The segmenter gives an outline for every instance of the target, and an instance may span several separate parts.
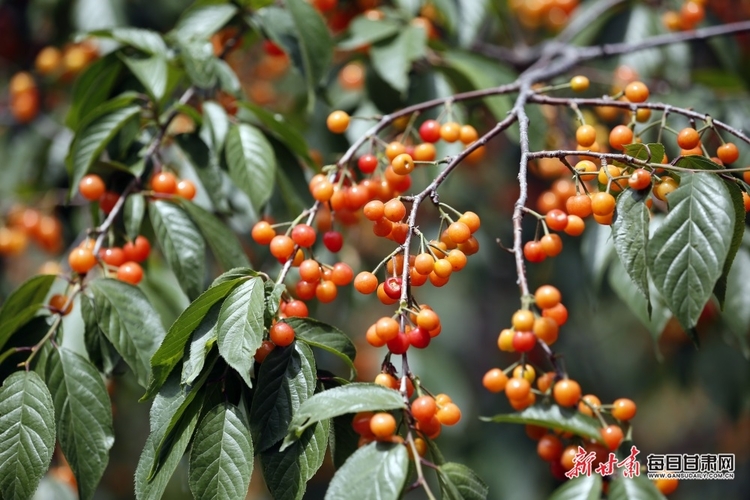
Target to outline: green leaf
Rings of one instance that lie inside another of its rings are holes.
[[[224,403],[211,409],[202,419],[197,429],[190,454],[189,486],[196,499],[244,500],[247,494],[253,465],[253,446],[248,423],[242,412],[236,407],[228,403]]]
[[[196,39],[207,39],[226,24],[237,12],[237,7],[228,3],[223,4],[219,4],[199,6],[187,10],[184,15],[180,18],[174,30],[175,36],[181,40]]]
[[[283,115],[278,113],[273,113],[259,106],[248,101],[242,101],[239,104],[251,112],[254,117],[275,137],[306,162],[309,167],[317,169],[317,167],[309,155],[309,147],[303,135],[285,119]]]
[[[568,432],[602,442],[599,422],[593,418],[584,415],[572,409],[562,408],[556,405],[535,405],[517,413],[497,415],[493,417],[480,417],[480,419],[487,422],[504,423],[530,424],[552,429]]]
[[[352,426],[353,414],[345,414],[326,421],[332,421],[333,423],[330,431],[329,442],[333,464],[336,469],[340,468],[345,462],[358,448],[360,435],[355,432]]]
[[[458,0],[458,7],[459,19],[457,23],[458,27],[459,42],[462,47],[469,48],[473,43],[476,38],[482,24],[488,17],[488,0]]]
[[[154,464],[160,459],[160,444],[165,436],[173,412],[181,406],[184,401],[184,394],[179,389],[179,377],[173,377],[154,401],[151,411],[151,430],[138,463],[135,476],[135,491],[137,500],[161,500],[168,483],[181,460],[192,437],[198,421],[203,401],[202,397],[194,401],[187,409],[177,427],[173,432],[173,439],[171,447],[166,451],[162,450],[161,465],[152,478],[150,473]]]
[[[404,409],[406,408],[403,398],[399,392],[376,384],[368,383],[353,383],[348,385],[327,390],[316,394],[301,405],[298,410],[294,412],[294,417],[288,425],[289,433],[285,440],[284,446],[287,446],[300,437],[305,429],[319,421],[350,413],[355,413],[366,411]]]
[[[618,197],[616,215],[612,224],[612,233],[615,249],[625,269],[633,282],[644,295],[647,301],[649,298],[648,271],[646,254],[649,232],[650,213],[644,202],[644,197],[635,191],[628,190]]]
[[[683,168],[698,170],[716,170],[724,168],[722,166],[703,156],[697,155],[690,155],[679,158],[675,163],[675,165]]]
[[[189,354],[183,363],[182,372],[181,383],[185,385],[193,385],[194,381],[199,377],[205,365],[206,359],[216,343],[217,337],[216,326],[222,304],[217,302],[211,308],[193,333],[188,350]]]
[[[133,371],[139,384],[146,388],[150,372],[150,359],[165,335],[161,320],[141,290],[136,287],[115,279],[99,279],[89,282],[88,287],[93,295],[97,320],[99,327]]]
[[[228,116],[224,108],[218,103],[211,101],[205,101],[202,106],[203,116],[203,122],[199,135],[217,157],[220,153],[223,147],[229,128],[229,121]]]
[[[101,30],[90,32],[89,35],[97,37],[104,37],[113,39],[121,43],[135,48],[139,50],[152,55],[163,56],[167,54],[168,48],[160,34],[154,31],[144,29],[129,27],[120,27],[109,30]]]
[[[335,355],[341,359],[350,367],[352,376],[356,374],[354,363],[356,352],[355,346],[347,335],[334,327],[313,319],[303,318],[289,318],[284,321],[294,328],[296,338],[300,341],[304,342],[311,346],[323,349]]]
[[[186,72],[191,82],[195,85],[202,88],[209,88],[215,85],[217,77],[215,70],[215,64],[216,58],[213,51],[213,47],[210,42],[203,40],[191,40],[180,43],[180,57]]]
[[[0,496],[7,499],[30,499],[49,466],[55,446],[55,424],[53,403],[49,390],[39,375],[32,371],[18,371],[8,376],[0,390]]]
[[[65,126],[77,131],[82,122],[92,111],[107,100],[115,84],[119,79],[123,64],[116,53],[112,53],[92,63],[76,80],[73,86],[70,109],[65,120]]]
[[[197,133],[192,134],[181,134],[175,137],[176,143],[187,161],[192,165],[201,183],[205,188],[210,199],[214,206],[219,210],[228,210],[226,195],[223,189],[223,173],[219,166],[219,158],[217,158],[209,151],[208,147],[202,140]]]
[[[259,372],[250,412],[250,421],[256,446],[259,451],[265,451],[284,438],[293,416],[296,416],[301,405],[312,396],[315,388],[315,362],[313,354],[308,346],[298,341],[287,347],[274,349],[262,363]]]
[[[133,74],[141,83],[152,98],[156,101],[160,101],[164,96],[167,85],[167,63],[164,57],[160,56],[154,56],[139,59],[125,56],[120,56],[125,64]]]
[[[729,274],[737,252],[742,242],[745,230],[745,221],[746,215],[742,193],[740,187],[730,181],[726,180],[724,181],[730,195],[734,211],[734,230],[732,234],[732,239],[723,268],[722,273],[714,287],[713,293],[717,298],[722,309],[725,307],[725,303]]]
[[[81,179],[98,159],[109,143],[130,119],[138,115],[141,110],[141,106],[131,104],[132,98],[117,98],[98,107],[91,113],[96,117],[77,132],[70,147],[66,162],[70,178],[71,190],[76,190]]]
[[[619,475],[610,482],[608,496],[608,500],[666,500],[666,497],[660,493],[653,483],[644,475],[638,476],[634,478],[626,478]]]
[[[163,252],[170,267],[176,275],[181,287],[192,301],[199,296],[204,289],[205,267],[205,245],[190,217],[175,203],[157,200],[150,204],[149,214],[159,246]]]
[[[464,465],[456,463],[449,462],[442,465],[438,468],[438,474],[443,492],[443,497],[447,500],[486,500],[488,493],[488,487],[474,471]]]
[[[0,310],[0,350],[15,332],[34,317],[46,303],[45,299],[56,278],[56,275],[38,275],[26,281],[8,296]]]
[[[145,199],[141,193],[135,193],[130,195],[126,198],[123,215],[124,224],[127,237],[132,240],[133,240],[139,235],[146,208]]]
[[[107,375],[111,375],[115,367],[121,358],[112,344],[106,337],[97,323],[96,312],[93,302],[86,294],[80,294],[79,297],[82,318],[84,322],[84,342],[89,360],[95,365],[97,369]]]
[[[114,443],[114,432],[112,420],[112,404],[101,376],[95,366],[78,354],[65,348],[53,349],[46,364],[46,380],[54,402],[57,432],[61,448],[76,477],[80,499],[86,500],[92,498],[109,460],[109,451]]]
[[[227,270],[238,267],[249,267],[250,263],[235,233],[228,228],[222,221],[209,212],[189,201],[185,200],[180,203],[203,235],[211,250],[223,269]]]
[[[275,172],[277,167],[273,149],[263,134],[255,127],[245,124],[240,124],[231,127],[226,143],[225,152],[230,176],[241,190],[246,193],[257,212],[270,198],[274,186]]]
[[[651,143],[647,144],[639,143],[624,145],[624,153],[635,158],[653,163],[660,163],[664,157],[665,153],[665,147],[659,143]]]
[[[402,10],[408,14],[413,15],[417,14],[420,8],[421,0],[394,0],[394,3]]]
[[[337,47],[342,50],[351,50],[374,44],[379,41],[384,40],[396,34],[400,31],[401,25],[397,20],[387,18],[376,21],[368,19],[364,15],[360,15],[353,20],[349,26],[348,31],[348,37],[339,42]]]
[[[325,457],[329,427],[328,421],[323,421],[307,431],[293,446],[279,452],[279,444],[261,453],[260,458],[265,482],[274,500],[301,500],[304,494],[307,482],[312,478],[323,463]]]
[[[305,78],[308,90],[308,112],[313,109],[316,89],[328,72],[333,56],[333,40],[325,21],[314,7],[304,0],[286,0],[286,7],[295,26],[300,48]]]
[[[213,70],[218,80],[220,88],[225,91],[236,96],[240,95],[242,88],[241,83],[237,75],[228,63],[222,59],[216,58],[214,61],[214,65]]]
[[[730,247],[734,225],[732,201],[723,181],[710,173],[682,174],[680,186],[667,197],[670,210],[663,223],[655,232],[649,243],[647,251],[649,271],[657,288],[676,317],[686,330],[694,328],[705,305],[711,296],[713,288],[719,278]]]
[[[589,476],[580,476],[566,482],[560,487],[555,490],[549,500],[597,500],[601,497],[602,487],[602,477],[598,474],[593,474]]]
[[[731,333],[736,337],[745,357],[750,358],[750,346],[748,346],[748,333],[750,329],[750,252],[744,247],[737,255],[727,281],[727,296],[722,317]]]
[[[370,52],[373,68],[388,84],[403,95],[407,92],[409,84],[409,74],[413,62],[425,56],[427,35],[423,29],[409,25],[401,30],[397,36],[391,40],[378,42],[371,47]]]
[[[247,277],[238,276],[223,282],[214,284],[189,305],[172,325],[150,361],[151,373],[147,392],[140,400],[148,399],[156,393],[166,381],[172,371],[184,356],[185,347],[191,335],[199,326],[214,305],[225,298],[233,288]]]
[[[325,496],[325,500],[349,500],[355,498],[359,500],[395,500],[399,499],[408,474],[408,456],[406,447],[401,444],[378,442],[372,442],[358,449],[334,475]]]
[[[226,361],[228,365],[238,372],[248,386],[252,387],[250,375],[254,362],[253,356],[262,343],[264,332],[264,286],[262,278],[256,277],[243,282],[232,290],[224,301],[216,325],[219,352]]]

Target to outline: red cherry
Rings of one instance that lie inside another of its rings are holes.
[[[330,252],[335,253],[339,252],[343,245],[343,237],[340,232],[334,231],[328,231],[324,233],[323,242],[325,246]]]
[[[314,229],[310,226],[306,224],[299,224],[292,229],[291,236],[295,244],[305,248],[313,246],[315,242],[316,238],[316,233]]]
[[[389,277],[384,283],[384,290],[387,296],[392,299],[395,300],[399,299],[401,295],[402,281],[401,277]]]
[[[410,344],[416,348],[423,349],[427,347],[431,341],[431,337],[429,331],[419,327],[413,329],[406,333],[408,339]]]
[[[376,156],[371,154],[365,154],[359,158],[358,162],[358,166],[361,172],[367,174],[371,173],[375,171],[378,165],[378,161]]]
[[[421,138],[424,142],[434,143],[441,139],[440,130],[441,126],[439,122],[435,120],[427,120],[423,122],[419,129],[419,134]]]
[[[533,332],[529,331],[518,331],[514,334],[513,341],[513,347],[515,351],[520,352],[527,352],[533,349],[533,348],[536,343],[536,336]]]
[[[265,51],[268,55],[276,57],[280,56],[285,55],[284,50],[271,40],[267,39],[263,41],[263,47]]]
[[[410,345],[409,339],[405,333],[399,332],[397,336],[391,340],[387,342],[387,346],[391,353],[398,355],[404,354],[408,349]]]

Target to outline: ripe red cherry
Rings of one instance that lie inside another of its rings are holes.
[[[291,233],[291,236],[294,243],[304,248],[310,247],[314,245],[316,238],[316,233],[314,229],[310,226],[306,224],[299,224],[294,227]]]
[[[419,327],[413,329],[406,333],[409,343],[416,348],[423,349],[427,347],[431,341],[431,337],[429,331]]]
[[[343,237],[340,232],[334,231],[326,231],[323,236],[323,242],[325,246],[330,252],[335,253],[339,252],[343,246]]]
[[[399,299],[401,295],[402,283],[402,279],[399,277],[389,277],[384,283],[384,290],[387,296],[392,299],[395,300]]]
[[[271,40],[267,39],[263,41],[263,46],[264,50],[268,55],[276,57],[280,56],[285,55],[284,50]]]
[[[421,138],[424,142],[432,143],[436,143],[441,137],[440,130],[441,126],[440,123],[435,120],[427,120],[423,122],[419,129],[419,134]]]
[[[534,333],[530,331],[517,331],[513,338],[513,348],[518,352],[527,352],[533,349],[533,348],[536,343],[536,337]]]
[[[358,166],[361,172],[367,174],[371,173],[375,171],[378,165],[378,161],[376,156],[371,154],[365,154],[360,157],[358,161]]]
[[[391,340],[387,342],[387,346],[391,353],[398,355],[404,354],[408,349],[410,345],[409,339],[405,333],[399,332],[397,336]]]

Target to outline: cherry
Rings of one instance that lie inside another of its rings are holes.
[[[96,258],[90,248],[75,248],[70,254],[68,258],[68,263],[73,271],[80,274],[85,274],[96,265]]]
[[[378,286],[378,282],[377,278],[373,273],[367,272],[360,272],[354,280],[354,286],[357,291],[363,294],[371,294],[376,290]]]
[[[601,434],[602,438],[611,452],[617,449],[621,443],[623,439],[623,431],[618,425],[612,424],[606,427],[601,429]]]
[[[141,281],[143,277],[143,271],[140,265],[136,262],[126,262],[118,268],[117,275],[117,279],[128,283],[133,285],[137,285]]]
[[[94,201],[100,199],[106,190],[106,186],[100,176],[94,174],[90,174],[82,178],[79,184],[79,191],[84,198],[90,201]]]
[[[73,308],[73,301],[69,300],[67,296],[59,294],[54,294],[50,299],[48,304],[51,310],[56,313],[60,314],[61,316],[65,316],[71,312]]]
[[[438,407],[433,397],[428,395],[424,395],[415,399],[411,404],[411,411],[414,418],[419,421],[429,421],[435,415],[438,410]]]
[[[481,222],[479,216],[475,213],[471,211],[466,211],[459,217],[458,221],[466,224],[472,234],[476,232],[480,228]]]
[[[320,264],[313,259],[307,259],[302,262],[299,266],[299,271],[301,279],[305,281],[311,282],[315,282],[319,280],[321,276]]]
[[[342,262],[340,262],[335,264],[332,270],[331,276],[331,280],[335,285],[340,286],[345,286],[352,282],[353,278],[353,271],[350,266]]]
[[[394,173],[403,176],[410,174],[414,169],[415,166],[414,161],[411,155],[407,153],[399,155],[393,159],[391,165],[393,169]]]
[[[419,129],[419,134],[422,140],[427,143],[434,143],[440,140],[441,136],[440,131],[441,127],[439,123],[435,120],[427,120],[423,122]]]
[[[385,280],[384,285],[384,290],[387,296],[394,300],[399,300],[402,292],[402,277],[390,277]]]
[[[372,154],[366,154],[361,156],[358,160],[358,167],[361,172],[365,174],[369,174],[374,172],[377,168],[378,164],[378,160],[376,156]]]
[[[527,379],[520,378],[512,378],[507,381],[505,388],[506,395],[510,401],[521,401],[526,399],[531,392],[531,386]]]
[[[269,333],[270,340],[276,345],[280,347],[284,347],[289,345],[295,340],[295,333],[292,327],[288,324],[284,322],[277,322],[270,328]]]
[[[552,308],[561,302],[561,295],[558,289],[550,285],[543,285],[537,289],[534,295],[536,304],[539,308],[544,309]]]
[[[295,291],[298,298],[302,300],[310,300],[316,296],[316,291],[318,286],[318,282],[309,282],[302,280],[295,285]]]
[[[505,373],[500,368],[494,368],[485,373],[483,380],[483,386],[491,392],[496,393],[502,392],[504,390],[509,379]]]
[[[534,315],[532,311],[523,309],[515,312],[512,317],[512,324],[514,329],[518,331],[521,330],[531,330],[533,326],[534,320]]]
[[[318,300],[322,303],[329,303],[336,299],[337,293],[337,288],[336,284],[332,281],[328,280],[322,280],[318,285],[315,291],[315,294]]]
[[[350,121],[350,116],[345,112],[340,110],[336,110],[329,114],[326,121],[327,126],[330,131],[337,134],[342,134],[348,128]]]
[[[611,411],[613,417],[619,420],[623,421],[627,421],[631,419],[635,416],[637,409],[636,405],[632,400],[625,398],[621,398],[614,401],[612,410]]]
[[[566,307],[562,303],[558,303],[557,305],[551,308],[545,309],[542,310],[542,316],[553,320],[560,326],[564,325],[567,320],[568,316],[568,312]]]
[[[177,183],[176,190],[176,194],[188,200],[192,200],[196,194],[196,187],[194,183],[189,180],[181,180]]]
[[[545,222],[549,229],[556,231],[560,231],[564,230],[567,225],[568,221],[568,216],[562,210],[558,209],[553,209],[546,213]]]
[[[419,431],[431,439],[435,439],[440,435],[442,426],[441,422],[438,420],[437,416],[435,416],[427,421],[421,422],[417,422],[417,430]]]
[[[263,43],[263,48],[266,53],[267,54],[273,57],[278,57],[286,55],[283,49],[278,45],[272,41],[264,38]]]
[[[533,263],[538,263],[543,261],[546,259],[546,255],[539,241],[528,241],[524,246],[524,255],[526,259]]]
[[[386,438],[392,436],[396,430],[396,419],[389,413],[380,412],[373,415],[369,422],[370,430],[375,437],[379,438]]]
[[[537,454],[544,460],[550,462],[557,461],[561,458],[563,451],[563,445],[560,439],[555,434],[545,434],[539,441],[537,445]]]
[[[639,103],[643,102],[647,100],[649,96],[649,90],[647,86],[643,83],[639,81],[635,81],[628,84],[624,90],[625,96],[629,101],[635,103]]]
[[[581,400],[578,404],[578,411],[583,414],[591,417],[595,414],[591,407],[598,409],[601,407],[601,403],[600,399],[596,396],[592,394],[584,395]]]
[[[100,197],[99,201],[99,205],[101,209],[105,214],[109,214],[113,209],[119,200],[120,198],[120,194],[109,191],[105,191],[105,193]]]
[[[648,188],[651,184],[652,178],[651,173],[644,169],[640,168],[634,171],[628,179],[628,183],[631,188],[635,190],[642,190]]]
[[[292,238],[286,235],[277,235],[271,239],[269,248],[272,255],[278,259],[284,261],[290,257],[294,250],[295,243]]]
[[[576,131],[576,140],[579,145],[587,148],[591,146],[595,143],[596,139],[596,130],[593,126],[585,124],[578,127]]]
[[[596,215],[604,216],[612,214],[614,210],[616,202],[614,197],[610,194],[605,192],[600,192],[592,195],[591,204],[592,212]]]
[[[456,424],[460,421],[461,417],[461,412],[458,406],[452,402],[444,405],[438,409],[436,416],[439,421],[443,425],[451,426]]]
[[[536,318],[533,327],[533,332],[536,337],[548,345],[552,345],[558,339],[559,325],[552,319],[544,317]]]
[[[432,331],[421,327],[417,327],[410,330],[406,333],[406,336],[410,345],[414,346],[415,348],[422,349],[426,348],[430,343],[432,337],[430,332]]]
[[[679,484],[679,480],[675,478],[659,478],[654,481],[655,487],[664,495],[668,495],[674,492],[677,488]]]
[[[478,140],[479,136],[476,130],[473,126],[469,125],[464,125],[460,127],[459,139],[463,144],[468,145]]]
[[[591,213],[591,198],[585,194],[580,194],[578,195],[572,196],[566,200],[566,209],[569,215],[574,215],[583,218],[588,217]]]
[[[384,216],[392,222],[399,222],[405,217],[406,213],[406,209],[404,205],[401,201],[396,198],[394,198],[387,202],[384,206]]]
[[[447,235],[454,243],[458,244],[466,242],[471,236],[471,231],[469,227],[464,222],[458,221],[450,224],[447,230]]]
[[[457,141],[460,137],[460,124],[453,122],[446,122],[441,126],[440,130],[440,134],[441,138],[447,142],[452,143]]]
[[[324,245],[330,252],[335,253],[339,252],[343,246],[343,237],[340,232],[334,231],[326,231],[323,236],[323,241]]]
[[[306,304],[300,300],[290,300],[286,305],[284,311],[287,317],[307,317],[309,313],[308,308]]]
[[[389,341],[393,339],[398,336],[400,328],[398,321],[392,318],[388,317],[382,317],[377,321],[375,325],[376,329],[376,333],[382,340]]]
[[[624,125],[618,125],[610,132],[609,141],[612,148],[622,151],[624,149],[624,145],[629,144],[633,142],[633,131],[628,127]]]
[[[570,82],[571,89],[575,92],[582,92],[588,89],[590,84],[589,79],[584,76],[579,75],[573,77]]]
[[[548,257],[554,257],[558,255],[562,250],[563,245],[560,236],[556,234],[548,234],[543,236],[540,241],[542,249]]]
[[[579,217],[575,215],[569,215],[567,224],[564,230],[567,235],[574,236],[580,236],[584,232],[585,228],[585,222]]]
[[[680,148],[684,150],[691,150],[699,146],[700,142],[700,136],[698,132],[694,128],[688,127],[683,129],[678,133],[677,138],[677,143]]]
[[[423,143],[418,145],[414,148],[413,157],[414,161],[431,162],[436,159],[437,153],[435,146],[431,143]]]
[[[121,248],[117,247],[113,247],[109,248],[100,250],[100,259],[107,264],[111,266],[118,267],[124,263],[127,260],[124,252]]]
[[[560,406],[569,407],[575,406],[581,398],[581,390],[580,386],[576,381],[568,379],[563,379],[554,384],[553,391],[553,395],[555,400]]]
[[[401,355],[405,353],[408,349],[410,345],[408,336],[403,332],[398,332],[396,337],[387,342],[387,346],[390,352],[397,355]]]
[[[295,244],[299,245],[300,247],[307,248],[313,246],[316,240],[316,233],[314,229],[310,226],[306,224],[298,224],[293,228],[291,233],[291,237]]]
[[[513,340],[513,347],[515,351],[522,352],[527,352],[533,349],[537,339],[536,335],[530,331],[516,331]]]
[[[531,365],[527,364],[522,364],[524,365],[519,365],[514,368],[513,373],[513,378],[523,378],[529,381],[529,383],[533,383],[535,376],[535,370]]]
[[[254,358],[257,363],[262,363],[267,357],[276,347],[274,343],[268,340],[264,340],[261,345],[256,351],[254,355]]]
[[[393,375],[386,373],[380,373],[375,377],[374,382],[375,384],[383,386],[391,389],[398,390],[399,386],[399,382]]]
[[[165,194],[174,194],[177,190],[177,181],[175,176],[170,172],[160,172],[152,177],[151,182],[151,187],[154,192]]]
[[[717,150],[717,155],[721,161],[725,164],[730,164],[736,161],[739,157],[739,151],[736,145],[732,143],[728,142],[720,146]]]

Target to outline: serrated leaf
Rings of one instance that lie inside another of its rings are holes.
[[[447,500],[486,500],[489,489],[482,479],[471,469],[461,464],[449,462],[442,465],[437,469],[443,492],[443,498]]]
[[[256,277],[243,282],[232,290],[224,301],[216,325],[219,352],[229,366],[236,370],[246,383],[248,387],[252,387],[250,375],[254,362],[253,356],[262,343],[264,332],[264,286],[262,278]]]
[[[88,33],[90,36],[111,38],[121,43],[135,48],[151,55],[155,55],[166,56],[168,48],[160,34],[154,31],[144,29],[129,27],[119,27],[108,30],[100,30]]]
[[[150,359],[163,339],[165,334],[161,321],[142,291],[136,287],[114,279],[98,279],[88,283],[88,287],[93,296],[97,320],[99,327],[133,371],[139,384],[143,387],[147,387],[150,371]]]
[[[355,498],[359,500],[395,500],[399,499],[408,474],[408,456],[406,447],[401,444],[378,442],[372,442],[358,449],[334,475],[325,496],[325,500],[349,500]]]
[[[487,19],[488,0],[458,0],[458,7],[457,9],[459,14],[458,29],[459,40],[462,47],[470,47],[473,43],[483,22]]]
[[[664,500],[667,498],[659,492],[654,485],[644,474],[633,478],[627,478],[620,476],[615,477],[609,485],[608,500]]]
[[[305,0],[286,0],[286,7],[295,26],[303,64],[304,74],[308,90],[308,111],[313,109],[315,98],[315,91],[322,80],[327,74],[333,55],[333,40],[325,21],[317,10]]]
[[[251,112],[255,117],[271,134],[285,145],[295,154],[301,158],[312,168],[317,168],[309,154],[309,147],[305,139],[294,126],[287,122],[282,114],[278,113],[273,113],[253,103],[246,101],[238,103]]]
[[[734,229],[730,246],[723,268],[722,273],[714,287],[713,293],[717,298],[722,309],[725,307],[725,302],[728,285],[729,274],[736,255],[742,242],[745,230],[745,221],[746,215],[742,193],[742,191],[739,186],[727,180],[724,181],[730,195],[734,211]]]
[[[646,254],[649,232],[650,213],[644,202],[643,197],[637,191],[627,190],[618,197],[616,208],[616,215],[612,224],[612,233],[615,249],[626,271],[634,283],[649,301],[648,271]]]
[[[250,411],[250,421],[256,446],[259,451],[265,451],[284,438],[293,416],[297,415],[300,406],[312,396],[315,389],[315,359],[310,349],[306,344],[295,342],[287,347],[274,349],[263,362],[260,368]]]
[[[223,147],[229,128],[229,121],[227,113],[221,105],[212,101],[205,101],[202,106],[203,116],[203,121],[199,135],[209,147],[214,155],[218,157]]]
[[[96,108],[107,100],[115,84],[119,79],[123,64],[116,53],[111,53],[92,63],[76,80],[73,86],[72,95],[70,99],[71,105],[65,120],[66,126],[73,130],[77,130],[83,119]]]
[[[115,367],[121,358],[112,344],[106,337],[99,327],[96,316],[96,311],[92,300],[86,294],[80,294],[79,297],[82,318],[84,322],[84,343],[89,360],[93,363],[95,367],[106,375],[111,375]]]
[[[127,196],[124,207],[123,215],[123,219],[127,237],[133,241],[140,233],[143,218],[145,214],[146,204],[143,195],[138,193]]]
[[[253,446],[248,423],[245,417],[238,408],[228,403],[224,403],[208,411],[201,421],[195,434],[190,454],[189,485],[194,496],[201,499],[244,500],[249,486],[253,463]]]
[[[294,412],[294,417],[288,425],[289,432],[283,445],[287,446],[300,437],[305,429],[319,421],[350,413],[356,413],[366,411],[405,409],[403,398],[399,392],[376,384],[368,383],[353,383],[348,385],[327,390],[316,394],[301,405],[298,410]]]
[[[226,24],[234,15],[237,11],[237,7],[231,4],[226,3],[224,4],[218,4],[199,6],[187,10],[184,15],[180,18],[174,30],[176,37],[182,40],[193,39],[207,39]]]
[[[96,368],[86,359],[74,352],[64,348],[52,350],[46,366],[46,380],[54,401],[57,433],[61,448],[76,477],[80,499],[91,499],[109,461],[109,451],[114,443],[114,432],[112,418],[112,404],[101,376]]]
[[[17,371],[6,378],[0,390],[0,496],[9,499],[25,499],[31,497],[50,464],[55,444],[55,419],[53,402],[49,390],[39,375],[32,371]]]
[[[203,369],[208,355],[211,350],[215,345],[217,340],[216,325],[221,307],[221,303],[216,302],[211,308],[193,333],[188,350],[189,354],[183,363],[182,372],[181,383],[185,385],[192,385],[199,376]]]
[[[423,57],[426,49],[427,34],[423,29],[410,25],[402,29],[395,38],[374,44],[370,50],[371,61],[374,69],[390,86],[404,95],[408,89],[409,83],[409,74],[413,62]]]
[[[140,59],[124,56],[120,56],[124,63],[144,87],[149,94],[154,100],[159,101],[164,97],[167,85],[168,76],[166,59],[162,56],[153,56],[146,58]]]
[[[589,476],[580,476],[570,480],[554,491],[549,500],[597,500],[601,497],[602,487],[602,476],[598,474],[592,474]]]
[[[401,25],[394,19],[371,20],[363,15],[361,15],[353,19],[348,29],[348,37],[339,42],[337,47],[342,50],[350,50],[360,48],[388,38],[398,33]]]
[[[230,176],[241,190],[246,193],[257,212],[270,198],[274,186],[275,172],[277,167],[273,149],[263,134],[255,127],[245,124],[239,124],[231,128],[226,140],[225,153]]]
[[[76,134],[71,145],[66,161],[72,190],[76,189],[81,179],[98,159],[109,143],[130,119],[138,115],[141,110],[141,106],[131,104],[132,98],[116,99],[102,105],[92,112],[98,116],[80,129]]]
[[[572,409],[562,408],[556,405],[535,405],[517,413],[497,415],[493,417],[480,417],[480,419],[487,422],[504,423],[530,424],[552,429],[568,432],[602,442],[600,430],[601,426],[598,421]]]
[[[0,350],[15,332],[34,317],[45,304],[45,299],[56,278],[56,275],[38,275],[26,281],[9,295],[0,309]]]
[[[209,150],[207,145],[199,138],[198,134],[179,134],[175,139],[180,151],[184,154],[185,159],[192,165],[201,183],[205,188],[210,199],[214,206],[219,210],[226,210],[227,205],[227,199],[223,187],[223,173],[219,167],[219,158],[214,157]]]
[[[699,155],[690,155],[679,158],[675,163],[675,165],[683,168],[698,170],[716,170],[725,168],[706,157]]]
[[[211,213],[196,205],[189,201],[185,200],[180,203],[190,217],[200,230],[222,268],[226,270],[239,267],[249,267],[250,263],[235,233],[229,229],[226,225]]]
[[[750,253],[744,247],[737,255],[729,274],[727,285],[727,296],[722,316],[730,332],[736,337],[745,357],[750,359],[750,347],[748,343],[748,333],[750,329]]]
[[[191,40],[180,43],[180,58],[183,64],[185,70],[191,82],[198,87],[203,88],[207,88],[211,87],[216,83],[217,77],[215,70],[215,57],[212,44],[204,40]]]
[[[733,208],[730,196],[722,180],[709,173],[682,174],[680,186],[667,197],[670,210],[663,223],[655,232],[650,241],[647,249],[649,272],[656,286],[672,312],[686,330],[694,327],[719,278],[730,247],[734,227]]]
[[[328,421],[323,421],[307,431],[293,446],[279,452],[278,444],[260,454],[260,458],[265,482],[274,500],[300,500],[304,495],[307,483],[314,475],[323,463],[325,457],[329,427]]]
[[[188,306],[172,325],[158,348],[150,359],[151,374],[147,392],[141,400],[147,399],[154,395],[166,381],[172,371],[184,356],[185,347],[191,335],[198,327],[214,305],[225,298],[233,288],[247,277],[237,276],[219,283],[215,283]]]
[[[170,267],[175,274],[181,287],[192,301],[198,297],[204,289],[205,267],[205,244],[197,229],[190,218],[182,208],[174,203],[163,201],[154,201],[150,204],[149,211],[150,218],[159,245]]]
[[[664,157],[665,153],[665,147],[659,143],[650,143],[646,144],[640,143],[632,143],[624,146],[624,153],[635,158],[653,163],[660,163]]]
[[[357,373],[354,364],[356,353],[355,346],[346,334],[334,327],[313,319],[303,318],[286,318],[285,322],[292,326],[295,332],[295,336],[298,340],[306,343],[311,346],[323,349],[335,355],[344,361],[350,368],[352,377]]]

